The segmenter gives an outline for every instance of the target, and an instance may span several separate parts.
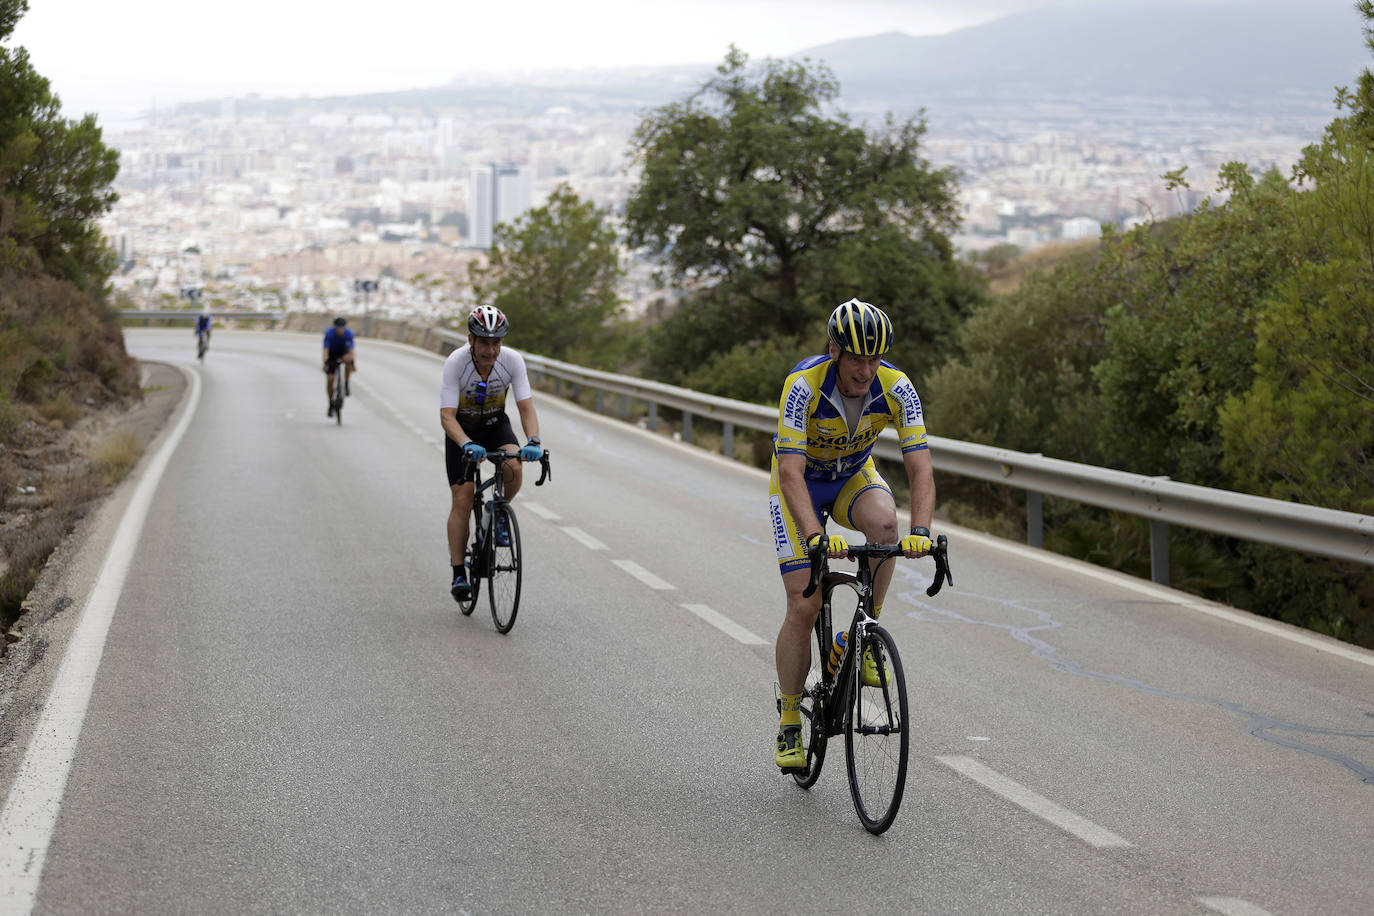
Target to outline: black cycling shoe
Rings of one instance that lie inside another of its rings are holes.
[[[470,599],[472,594],[471,587],[467,581],[464,574],[462,572],[454,578],[451,588],[451,594],[455,601],[462,602]]]

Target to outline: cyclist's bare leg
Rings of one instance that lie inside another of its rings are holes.
[[[355,355],[351,350],[343,358],[343,362],[346,367],[345,384],[351,384],[351,378],[355,370]]]
[[[792,695],[801,694],[805,685],[805,679],[810,663],[812,633],[821,602],[820,589],[809,598],[802,597],[810,576],[809,568],[783,574],[782,579],[786,593],[787,607],[786,616],[778,635],[775,650],[775,659],[780,693]]]
[[[895,503],[891,493],[884,489],[873,488],[866,491],[858,497],[850,511],[851,519],[870,544],[897,544],[901,536],[898,530]],[[881,608],[894,571],[893,563],[883,563],[874,576],[874,608]]]
[[[521,463],[517,461],[507,461],[501,466],[504,477],[505,498],[509,501],[513,500],[520,489],[523,479],[523,473]],[[512,443],[501,450],[513,453],[518,453],[518,448]]]
[[[334,373],[327,373],[325,377],[326,379],[326,400],[332,402],[333,396]]]
[[[470,482],[451,486],[451,508],[447,523],[447,535],[452,565],[461,567],[464,563],[469,532],[469,522],[471,515],[474,497],[474,484]]]

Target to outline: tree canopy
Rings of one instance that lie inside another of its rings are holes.
[[[473,264],[468,273],[477,299],[500,308],[508,316],[519,347],[551,357],[598,365],[617,365],[620,356],[614,343],[618,338],[612,327],[625,306],[618,295],[618,284],[624,274],[617,237],[599,207],[580,199],[566,183],[555,189],[544,205],[526,212],[515,223],[496,226],[488,262]]]
[[[112,270],[113,255],[95,223],[118,199],[111,186],[118,170],[118,152],[104,146],[94,114],[75,121],[61,117],[60,99],[52,92],[49,81],[32,69],[26,49],[0,47],[0,268],[30,272],[36,270],[70,281],[88,291],[100,293]],[[0,0],[0,42],[8,39],[27,8],[27,0]]]
[[[653,110],[636,129],[631,146],[641,176],[626,205],[626,240],[655,257],[688,296],[659,333],[672,342],[657,349],[671,360],[655,368],[676,379],[692,371],[728,386],[729,374],[709,371],[715,361],[734,361],[728,351],[772,340],[798,357],[821,347],[824,318],[836,304],[856,295],[883,307],[895,323],[896,359],[915,360],[935,352],[978,295],[978,287],[955,257],[949,235],[958,225],[953,171],[933,168],[920,154],[925,125],[919,117],[898,123],[890,115],[880,130],[870,132],[830,109],[839,91],[833,75],[824,66],[771,60],[751,68],[746,55],[733,47],[713,77],[688,99]],[[728,328],[724,336],[698,332],[710,328]]]

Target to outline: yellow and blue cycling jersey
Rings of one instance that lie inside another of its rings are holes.
[[[929,448],[920,399],[907,375],[885,361],[881,361],[856,425],[851,431],[845,413],[845,407],[837,387],[832,359],[825,355],[811,357],[798,364],[786,378],[780,403],[778,432],[775,439],[775,454],[802,454],[806,460],[805,476],[808,481],[830,481],[852,477],[867,461],[880,432],[891,424],[897,428],[902,454]]]
[[[832,359],[823,355],[810,358],[797,365],[787,377],[780,402],[779,423],[770,478],[770,517],[773,539],[781,574],[809,567],[802,531],[781,494],[776,456],[783,454],[799,454],[805,456],[805,479],[816,517],[825,510],[836,523],[858,530],[850,514],[857,499],[870,489],[891,490],[878,472],[870,454],[879,434],[890,425],[896,425],[903,454],[929,448],[919,396],[905,373],[882,361],[865,398],[861,401],[854,426],[850,427],[844,400],[837,389]]]

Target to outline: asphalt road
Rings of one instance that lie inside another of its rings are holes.
[[[146,517],[116,591],[84,714],[38,720],[60,661],[100,602],[77,587],[94,581],[153,453],[81,544],[68,603],[46,631],[46,657],[9,688],[0,771],[10,783],[0,906],[39,913],[448,913],[753,912],[1262,914],[1374,912],[1374,656],[1175,593],[948,526],[955,586],[927,600],[930,560],[903,562],[883,617],[902,650],[917,726],[905,803],[894,827],[881,838],[864,833],[852,809],[840,751],[809,793],[775,772],[772,642],[782,615],[762,474],[544,396],[536,397],[554,480],[516,498],[527,566],[519,619],[509,636],[496,634],[484,603],[466,619],[449,597],[437,356],[364,339],[342,427],[328,419],[315,335],[219,331],[202,366],[188,331],[129,330],[130,352],[191,371],[183,432],[146,504]],[[33,742],[65,728],[75,734],[40,767]],[[45,848],[30,825],[52,815]]]

